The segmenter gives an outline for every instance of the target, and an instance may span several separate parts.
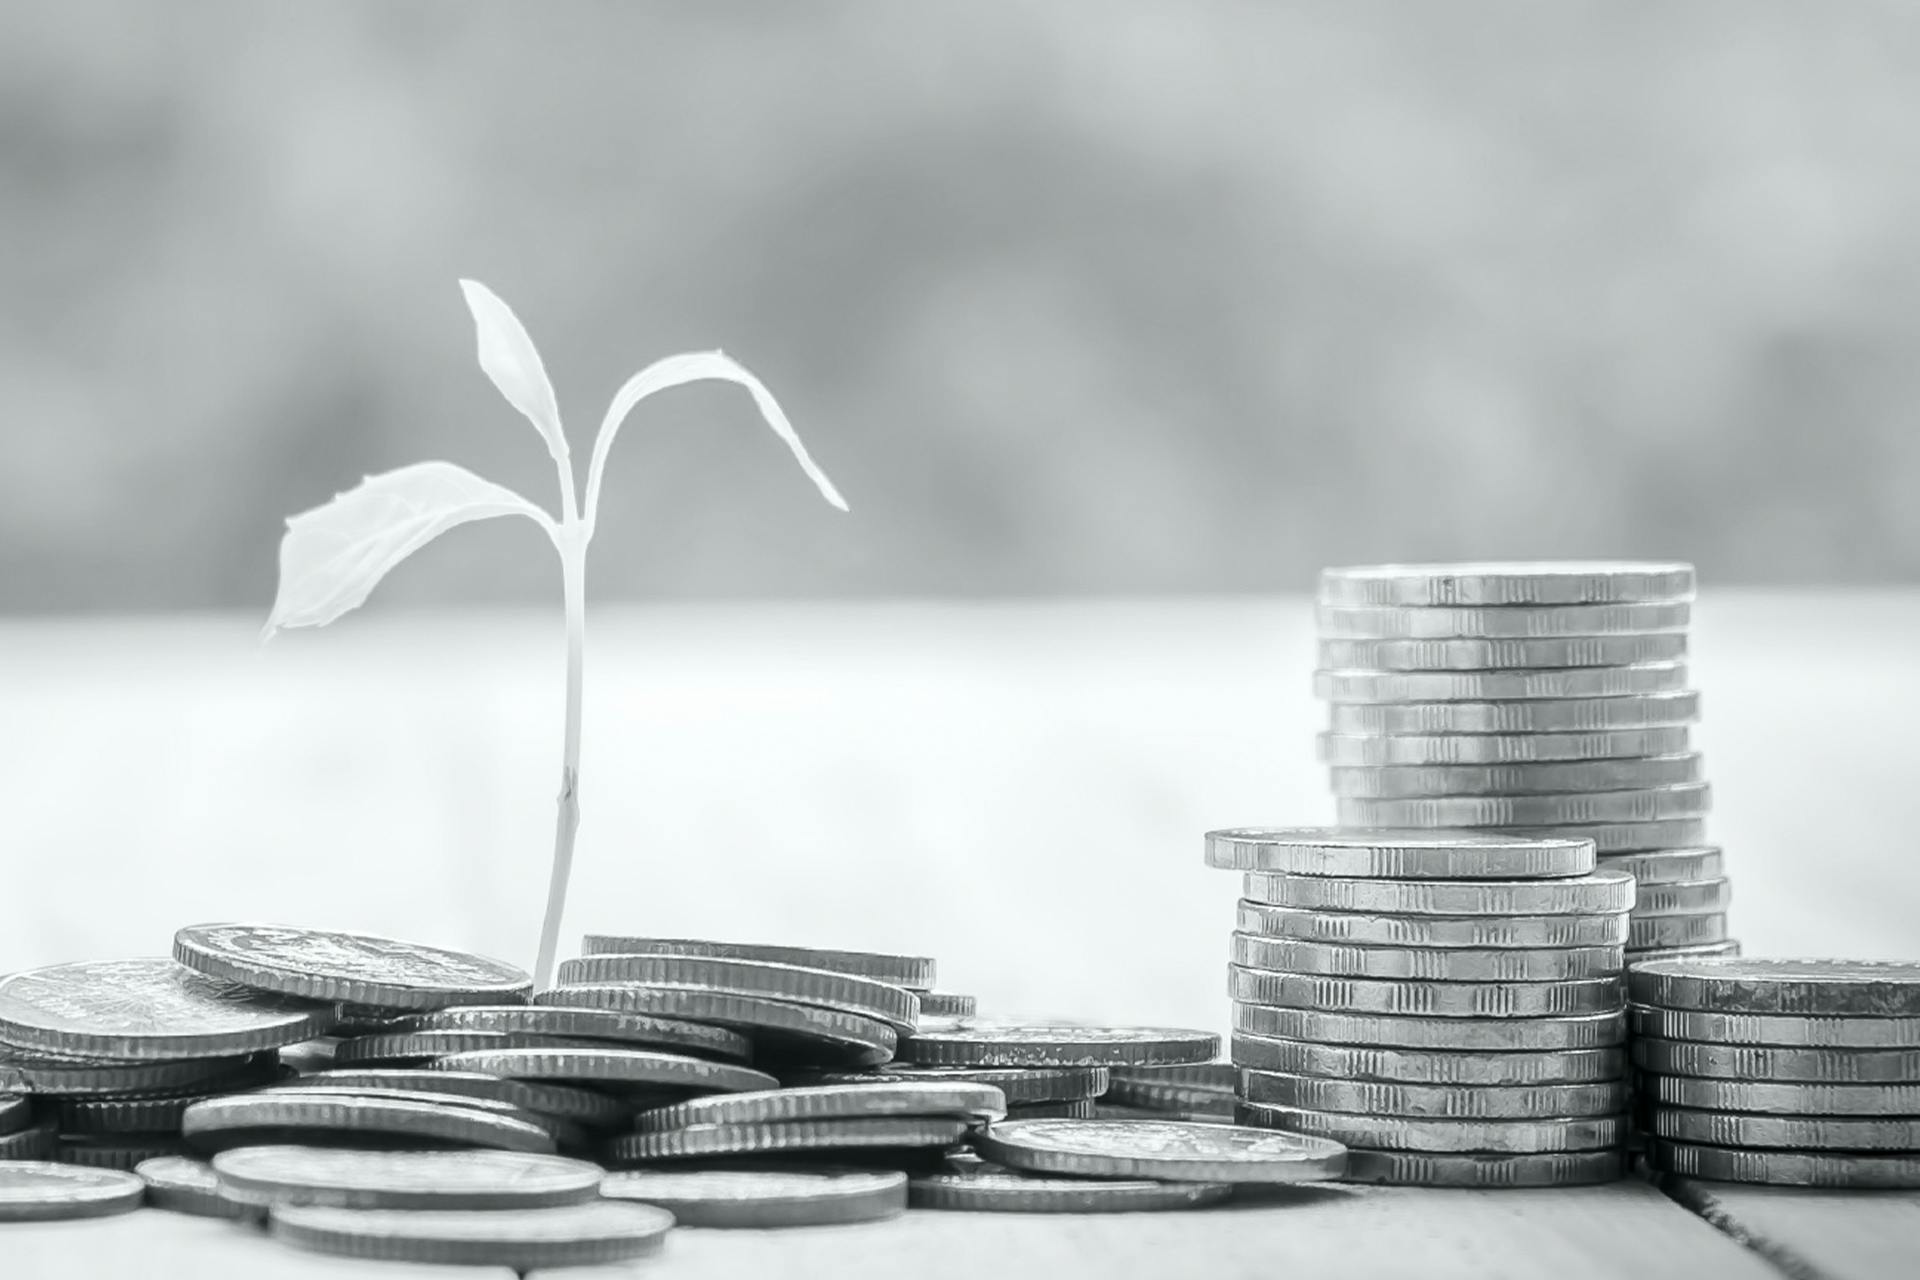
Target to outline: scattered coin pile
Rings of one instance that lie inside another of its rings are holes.
[[[1631,975],[1633,1048],[1648,1161],[1656,1171],[1714,1180],[1849,1188],[1920,1187],[1920,963],[1739,959],[1662,961],[1638,966]]]
[[[1349,1147],[1348,1178],[1383,1183],[1473,1186],[1567,1185],[1616,1179],[1624,1172],[1628,1119],[1624,951],[1635,881],[1622,870],[1597,869],[1588,839],[1420,831],[1228,829],[1206,836],[1207,864],[1244,874],[1229,976],[1240,1123],[1332,1138]]]
[[[1593,840],[1603,865],[1629,870],[1640,884],[1628,949],[1632,957],[1739,954],[1726,925],[1730,890],[1720,849],[1705,843],[1710,793],[1687,726],[1698,717],[1699,695],[1688,687],[1688,628],[1696,575],[1686,563],[1550,563],[1387,565],[1327,569],[1321,575],[1317,614],[1320,637],[1316,692],[1330,704],[1330,731],[1320,738],[1342,825],[1369,828],[1480,829]]]

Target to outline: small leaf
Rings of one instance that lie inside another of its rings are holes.
[[[553,533],[551,518],[521,496],[445,461],[429,461],[373,476],[324,505],[291,517],[281,544],[278,593],[263,639],[284,628],[324,625],[363,603],[374,586],[407,556],[447,530],[470,521],[505,515],[525,515]]]
[[[708,352],[686,353],[666,357],[647,367],[623,385],[612,400],[597,436],[589,469],[585,522],[590,531],[596,520],[600,482],[605,460],[620,426],[640,400],[659,391],[694,381],[712,379],[730,381],[747,388],[768,425],[788,446],[800,466],[828,503],[845,512],[849,506],[822,469],[815,463],[776,400],[755,375],[719,350]]]
[[[535,346],[512,310],[485,285],[463,278],[459,283],[475,322],[479,363],[506,399],[530,420],[544,438],[554,459],[565,459],[569,453],[553,391]]]

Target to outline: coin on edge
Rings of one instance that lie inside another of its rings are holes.
[[[1697,848],[1682,848],[1610,855],[1600,864],[1605,867],[1625,871],[1633,875],[1640,886],[1715,879],[1725,873],[1723,851],[1717,845]]]
[[[173,958],[191,968],[246,987],[303,998],[395,1009],[431,1009],[457,1004],[524,1002],[531,989],[531,976],[514,966],[482,956],[372,935],[264,924],[212,923],[184,927],[175,933]]]
[[[826,1167],[771,1167],[760,1168],[627,1170],[608,1173],[599,1185],[602,1197],[651,1204],[671,1212],[679,1226],[722,1228],[772,1228],[869,1222],[895,1217],[908,1207],[908,1175],[898,1171]]]
[[[269,1215],[270,1233],[290,1244],[313,1251],[355,1258],[512,1267],[517,1270],[614,1262],[657,1252],[674,1221],[672,1215],[655,1207],[623,1201],[602,1200],[553,1208],[479,1211],[354,1209],[329,1206],[275,1206]]]
[[[99,1217],[130,1211],[142,1205],[146,1184],[130,1173],[33,1160],[0,1160],[0,1221],[29,1221]]]
[[[0,980],[0,1041],[39,1052],[129,1060],[200,1058],[247,1053],[302,1041],[327,1030],[335,1018],[328,1005],[259,993],[188,969],[162,956],[122,960],[69,963],[12,974]]]
[[[1623,697],[1685,690],[1690,670],[1683,660],[1614,667],[1576,667],[1497,671],[1396,671],[1353,669],[1318,669],[1314,673],[1315,696],[1332,703],[1389,704],[1461,701],[1561,700]]]
[[[1323,828],[1229,828],[1205,834],[1205,862],[1215,868],[1354,878],[1522,879],[1583,875],[1595,869],[1595,854],[1590,844],[1575,840],[1530,840],[1466,832],[1437,832],[1432,830]]]

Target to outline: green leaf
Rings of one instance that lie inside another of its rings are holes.
[[[281,545],[279,587],[263,638],[285,628],[324,625],[362,604],[381,579],[411,553],[458,524],[497,516],[523,515],[555,534],[551,518],[527,500],[456,465],[442,461],[428,461],[374,476],[321,506],[289,518]]]
[[[459,282],[475,323],[479,364],[506,399],[533,423],[546,442],[551,455],[558,460],[570,456],[553,391],[537,349],[511,309],[485,285],[464,278]]]

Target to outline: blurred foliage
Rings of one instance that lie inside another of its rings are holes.
[[[583,459],[607,397],[625,374],[667,351],[722,345],[765,377],[854,506],[851,519],[823,509],[736,389],[689,388],[647,405],[615,451],[593,596],[1270,590],[1303,585],[1324,562],[1566,554],[1691,556],[1714,581],[1920,580],[1920,22],[1899,3],[1203,3],[503,3],[12,0],[0,12],[0,603],[12,611],[268,604],[280,521],[374,470],[444,456],[550,501],[542,446],[479,374],[455,277],[484,279],[514,305],[542,347]],[[462,531],[382,590],[401,599],[513,599],[558,591],[543,541],[522,526]]]

